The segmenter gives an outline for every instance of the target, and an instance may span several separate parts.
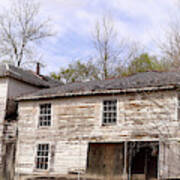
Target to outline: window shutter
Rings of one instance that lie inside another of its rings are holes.
[[[54,171],[54,167],[55,153],[55,144],[52,144],[51,147],[50,161],[50,171]]]

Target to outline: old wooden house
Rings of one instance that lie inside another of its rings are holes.
[[[0,178],[7,180],[13,179],[14,173],[14,159],[16,143],[17,131],[17,104],[15,101],[16,98],[27,93],[31,93],[41,89],[47,88],[59,85],[57,82],[53,81],[47,77],[39,75],[39,63],[37,66],[37,73],[33,73],[32,71],[24,70],[16,67],[12,65],[4,64],[0,64]]]
[[[77,178],[84,177],[93,177],[112,180],[117,179],[180,179],[180,159],[179,108],[179,93],[180,73],[170,72],[146,72],[123,78],[100,81],[93,81],[82,83],[74,83],[48,89],[38,91],[18,98],[18,136],[15,171],[17,180],[26,180],[35,177],[58,177],[70,174],[77,174]]]

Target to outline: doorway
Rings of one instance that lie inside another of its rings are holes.
[[[136,179],[140,180],[142,179],[144,180],[157,179],[158,169],[158,161],[159,147],[158,142],[129,142],[128,147],[128,169],[128,173],[130,176],[132,180]]]

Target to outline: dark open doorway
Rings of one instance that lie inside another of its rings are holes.
[[[157,179],[158,173],[158,157],[159,147],[158,142],[129,142],[128,147],[128,174],[130,174],[131,179],[142,179],[144,180]]]

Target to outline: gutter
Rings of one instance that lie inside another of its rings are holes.
[[[48,94],[36,96],[27,96],[16,98],[16,102],[17,101],[34,100],[47,99],[63,97],[69,97],[82,96],[99,95],[119,94],[122,93],[131,93],[147,91],[151,91],[166,90],[172,90],[177,88],[177,86],[175,85],[169,85],[167,86],[158,87],[154,87],[136,88],[121,89],[113,90],[104,90],[86,91],[83,92],[83,91],[67,93],[64,93]]]

